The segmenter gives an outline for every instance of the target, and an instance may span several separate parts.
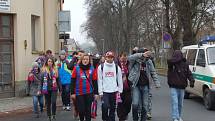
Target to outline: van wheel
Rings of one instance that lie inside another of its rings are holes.
[[[204,104],[206,108],[206,109],[211,110],[215,108],[215,105],[214,107],[213,102],[211,98],[211,94],[209,89],[207,87],[204,91],[204,95],[203,99],[204,97],[203,101],[204,99]]]
[[[190,93],[186,91],[185,92],[184,99],[189,99],[190,97]]]

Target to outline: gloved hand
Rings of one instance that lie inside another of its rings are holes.
[[[194,88],[194,83],[190,83],[190,87],[193,88]]]

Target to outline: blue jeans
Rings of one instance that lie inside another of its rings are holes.
[[[148,104],[148,99],[149,87],[147,86],[137,86],[133,88],[132,93],[132,110],[133,120],[136,121],[137,121],[139,117],[138,116],[139,108],[141,111],[141,121],[146,121],[146,112],[147,114],[146,108]]]
[[[172,114],[171,113],[173,121],[174,119],[178,119],[179,120],[182,114],[182,110],[184,97],[185,90],[183,89],[170,88],[171,96]]]
[[[40,112],[43,112],[43,108],[44,104],[43,95],[39,95],[41,96],[33,96],[33,109],[34,113],[38,113],[37,114],[39,113],[38,108],[38,102],[40,107]]]
[[[151,114],[152,112],[152,94],[151,89],[149,89],[148,98],[148,102],[147,109],[146,109],[148,114]]]

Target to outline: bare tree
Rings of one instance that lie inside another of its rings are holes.
[[[83,26],[88,35],[96,44],[99,51],[105,50],[103,51],[112,50],[118,52],[124,51],[129,52],[135,46],[147,47],[154,50],[157,54],[161,46],[162,35],[165,31],[171,34],[173,41],[172,45],[173,49],[179,49],[183,45],[187,45],[196,43],[196,38],[200,30],[211,28],[213,30],[209,23],[211,23],[214,21],[215,5],[215,0],[86,0],[86,5],[88,9],[88,17],[87,22]]]

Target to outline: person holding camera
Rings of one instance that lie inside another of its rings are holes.
[[[158,79],[158,77],[151,59],[147,59],[150,57],[151,51],[149,51],[145,52],[144,48],[139,48],[141,49],[135,48],[134,49],[132,53],[134,53],[128,57],[129,65],[129,73],[128,80],[131,81],[132,85],[132,109],[133,121],[138,121],[139,116],[138,115],[139,110],[141,110],[141,121],[146,121],[147,115],[147,108],[146,110],[148,103],[148,95],[151,83],[153,81],[156,87],[156,88],[160,88],[160,82]]]

